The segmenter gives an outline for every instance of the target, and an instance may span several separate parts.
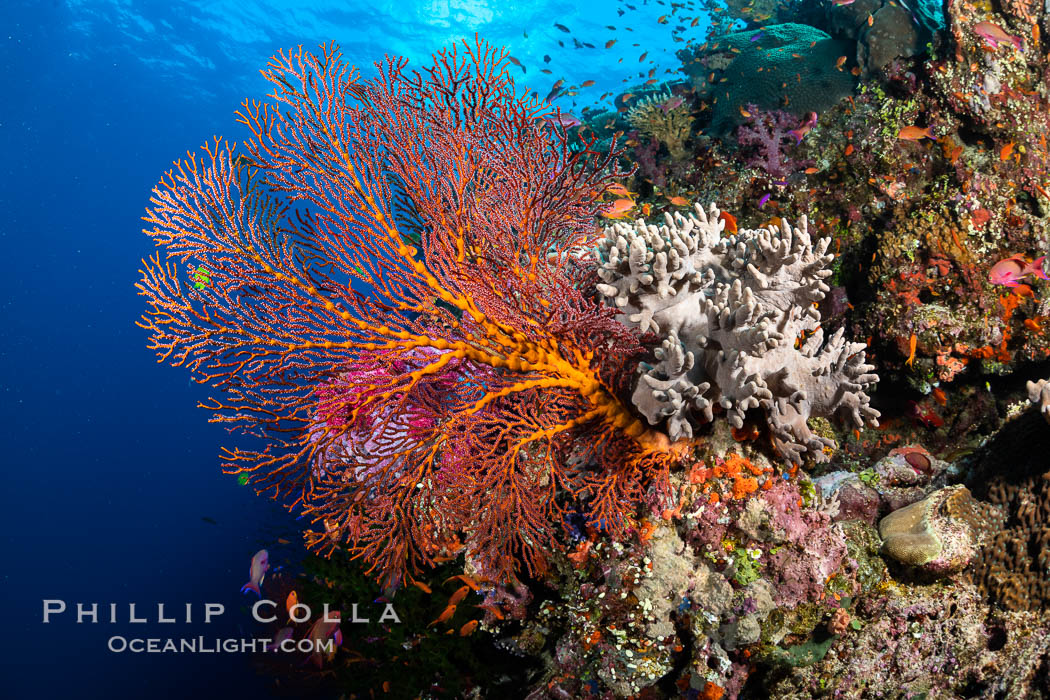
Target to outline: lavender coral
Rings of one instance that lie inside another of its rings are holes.
[[[663,423],[671,440],[692,436],[694,426],[712,420],[715,403],[721,405],[733,427],[741,427],[747,410],[760,407],[765,412],[778,451],[798,464],[806,454],[820,462],[828,459],[823,448],[835,446],[832,440],[816,435],[807,424],[808,418],[846,412],[856,426],[877,425],[878,412],[871,407],[865,390],[878,382],[872,365],[865,364],[864,344],[845,341],[841,329],[825,339],[815,304],[830,288],[822,281],[830,275],[829,238],[811,239],[805,216],[795,228],[785,221],[777,228],[746,230],[722,239],[724,221],[713,203],[708,211],[696,204],[695,214],[666,216],[664,226],[618,223],[608,228],[598,250],[599,291],[620,309],[622,322],[662,336],[654,365],[642,364],[631,400],[653,426]]]
[[[754,104],[748,104],[746,113],[750,115],[748,123],[739,127],[737,131],[737,138],[740,145],[751,150],[752,154],[747,160],[748,165],[754,166],[775,177],[785,177],[794,169],[800,169],[796,163],[792,163],[784,151],[785,146],[794,145],[801,140],[798,118],[787,112],[778,110],[763,112]]]

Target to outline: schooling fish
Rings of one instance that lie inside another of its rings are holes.
[[[268,554],[267,550],[263,549],[257,552],[252,558],[250,568],[250,580],[242,586],[241,591],[242,594],[249,590],[253,591],[257,595],[261,598],[261,584],[266,573],[269,569]]]
[[[1026,262],[1022,255],[1018,254],[1001,260],[993,265],[989,272],[989,282],[998,285],[1002,285],[1013,288],[1019,286],[1019,280],[1029,275],[1034,275],[1037,279],[1050,280],[1043,269],[1044,255],[1030,262]]]
[[[1022,50],[1022,40],[1018,37],[1009,34],[998,25],[987,21],[983,21],[974,26],[974,30],[977,35],[982,37],[996,49],[1000,43],[1012,43],[1017,50]]]
[[[563,25],[555,23],[554,27],[566,33],[570,33],[570,29],[566,27]]]

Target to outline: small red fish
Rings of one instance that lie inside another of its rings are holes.
[[[724,211],[719,214],[719,219],[725,222],[724,231],[730,234],[735,234],[738,230],[737,221],[734,215]]]
[[[445,609],[429,626],[444,622],[450,619],[455,614],[456,610],[456,605],[448,605]]]
[[[473,633],[476,629],[479,623],[479,620],[471,620],[466,623],[460,628],[459,633],[460,636],[467,636]]]
[[[464,585],[452,594],[448,601],[448,605],[454,606],[459,604],[466,596],[470,591],[470,586]]]
[[[929,428],[940,428],[944,423],[943,419],[932,410],[924,410],[914,401],[908,401],[907,406],[907,413],[917,422]]]
[[[899,130],[898,138],[902,140],[920,140],[923,138],[936,139],[932,132],[932,126],[924,128],[916,126],[907,126]]]

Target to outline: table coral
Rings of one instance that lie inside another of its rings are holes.
[[[794,228],[787,222],[761,230],[743,229],[723,239],[724,219],[716,205],[705,211],[699,204],[688,217],[666,215],[664,226],[618,223],[608,228],[598,248],[599,291],[621,311],[620,319],[643,332],[654,331],[663,339],[655,352],[656,364],[643,364],[631,401],[652,425],[664,424],[671,440],[692,436],[694,426],[712,420],[716,405],[725,411],[731,425],[741,428],[748,409],[761,408],[765,413],[779,451],[798,464],[805,455],[822,462],[834,441],[816,434],[807,423],[808,418],[844,412],[857,427],[877,424],[878,412],[869,406],[868,389],[879,379],[864,360],[865,344],[848,342],[840,328],[826,340],[815,304],[824,297],[833,256],[827,253],[830,238],[812,239],[805,216]]]
[[[834,39],[823,31],[803,24],[788,23],[766,26],[759,30],[734,32],[719,38],[709,50],[705,47],[682,51],[678,54],[698,93],[714,99],[711,131],[723,134],[741,122],[739,108],[751,102],[763,109],[785,109],[800,117],[811,111],[821,113],[854,90],[855,80],[848,70],[839,70],[835,65],[839,56],[855,54],[852,42]],[[715,80],[708,80],[713,70]]]

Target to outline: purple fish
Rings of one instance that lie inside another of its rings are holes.
[[[758,204],[759,208],[763,207],[770,199],[771,198],[771,194],[767,193],[760,199]]]
[[[1023,44],[1020,38],[1009,34],[998,25],[987,21],[983,21],[974,26],[975,33],[983,38],[993,46],[993,48],[998,48],[1000,43],[1012,43],[1017,50],[1022,50]]]
[[[684,103],[684,98],[680,96],[674,96],[667,100],[660,108],[666,113],[680,106]]]
[[[581,120],[569,114],[562,113],[556,116],[548,116],[543,119],[549,124],[553,126],[559,126],[565,129],[575,127],[582,124]]]
[[[293,629],[290,627],[284,627],[279,630],[271,641],[265,645],[265,651],[277,651],[280,647],[281,643],[292,638],[293,636]]]
[[[754,42],[759,40],[764,34],[764,30],[762,30],[757,33],[750,38],[749,41]]]
[[[242,586],[241,591],[242,594],[249,590],[254,592],[261,597],[261,584],[266,572],[269,570],[268,555],[267,549],[260,550],[252,557],[250,569],[250,578],[248,582]]]
[[[817,113],[810,111],[807,115],[801,125],[797,128],[788,132],[790,134],[796,138],[796,145],[800,145],[801,141],[817,123],[818,117]]]
[[[1045,280],[1049,279],[1043,269],[1045,255],[1038,258],[1029,263],[1019,253],[994,264],[989,272],[989,282],[998,285],[1002,285],[1013,288],[1019,286],[1020,280],[1025,277],[1031,275],[1038,279]]]

